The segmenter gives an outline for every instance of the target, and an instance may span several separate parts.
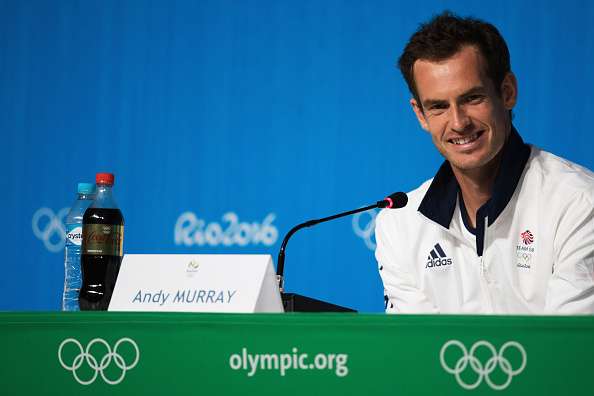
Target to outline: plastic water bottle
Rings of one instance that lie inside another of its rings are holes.
[[[91,183],[78,183],[77,195],[77,199],[72,206],[65,220],[66,230],[64,289],[62,303],[62,310],[67,311],[78,311],[79,307],[78,298],[81,285],[81,269],[80,262],[81,256],[82,226],[83,216],[86,210],[91,204],[95,196],[95,185]]]

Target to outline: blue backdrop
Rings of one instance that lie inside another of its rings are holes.
[[[433,175],[441,161],[428,135],[420,129],[408,104],[409,95],[394,63],[417,24],[446,8],[492,21],[507,39],[520,88],[515,124],[525,140],[593,169],[591,119],[594,112],[594,23],[594,5],[587,1],[543,1],[455,2],[428,0],[421,3],[389,1],[0,1],[0,129],[6,150],[0,158],[3,177],[2,275],[0,279],[0,310],[59,310],[63,281],[63,244],[61,224],[79,181],[93,181],[96,171],[110,171],[116,174],[115,193],[126,221],[124,249],[126,253],[269,253],[275,257],[284,233],[296,223],[371,203],[393,191],[411,189]],[[344,219],[296,234],[287,250],[286,289],[366,311],[383,310],[383,292],[372,250],[374,211],[354,218]]]

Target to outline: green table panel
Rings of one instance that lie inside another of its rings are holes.
[[[3,362],[0,371],[1,393],[7,395],[225,395],[229,394],[280,395],[300,394],[305,395],[431,395],[491,394],[530,395],[594,395],[594,317],[374,315],[352,314],[222,314],[77,312],[73,313],[0,313],[0,338]]]

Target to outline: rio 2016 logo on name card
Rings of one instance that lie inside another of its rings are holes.
[[[183,213],[179,216],[175,225],[174,238],[176,245],[195,246],[231,246],[235,245],[239,246],[256,245],[261,244],[265,246],[272,246],[278,240],[278,229],[272,224],[275,219],[276,215],[273,213],[268,214],[261,223],[255,222],[241,222],[237,214],[233,212],[228,212],[223,215],[221,223],[217,222],[210,222],[207,224],[205,220],[198,218],[195,213],[188,211]]]

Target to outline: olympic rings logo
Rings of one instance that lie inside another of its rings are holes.
[[[114,385],[121,383],[125,376],[127,371],[133,369],[138,363],[140,356],[140,352],[136,342],[129,338],[125,337],[116,342],[113,351],[108,343],[104,340],[100,338],[96,338],[90,341],[85,350],[79,341],[73,338],[64,339],[58,349],[58,359],[63,368],[72,372],[75,379],[82,385],[88,385],[93,383],[99,374],[107,384]],[[135,353],[135,357],[129,365],[118,352],[118,348],[124,343],[129,343],[134,349]],[[65,363],[62,355],[64,347],[71,343],[78,347],[79,352],[69,365]],[[111,379],[106,376],[104,370],[110,366],[112,360],[122,373],[115,379]],[[84,380],[79,377],[78,370],[85,362],[94,372],[90,379]],[[98,344],[105,346],[106,354],[98,361],[90,352],[93,345]]]
[[[363,239],[367,247],[371,250],[375,250],[376,246],[375,237],[375,222],[377,214],[377,211],[373,210],[369,210],[367,211],[358,213],[353,216],[352,221],[352,225],[354,233],[359,237]],[[361,225],[361,216],[369,216],[368,221],[363,228]]]
[[[32,229],[34,234],[38,239],[42,240],[45,246],[49,251],[54,253],[62,251],[65,245],[65,227],[63,222],[68,213],[71,208],[62,208],[55,215],[51,208],[43,207],[35,212],[32,219]]]
[[[475,342],[468,352],[463,343],[457,340],[450,340],[443,345],[440,352],[440,362],[444,370],[448,373],[454,375],[459,385],[463,388],[469,390],[477,388],[484,378],[489,386],[494,390],[502,390],[508,387],[513,377],[521,373],[526,366],[527,360],[526,352],[521,344],[515,341],[509,341],[502,345],[501,349],[497,352],[494,346],[489,342],[482,340]],[[461,349],[462,355],[453,367],[449,366],[445,360],[445,354],[449,347]],[[511,363],[504,355],[505,351],[512,348],[516,349],[521,355],[521,362],[518,368],[513,369]],[[472,383],[467,383],[462,380],[461,373],[469,366],[478,376],[476,380]],[[507,377],[503,383],[499,384],[492,382],[491,375],[498,366]],[[475,356],[475,352],[482,347],[487,348],[490,354],[490,357],[483,366],[479,359]]]

